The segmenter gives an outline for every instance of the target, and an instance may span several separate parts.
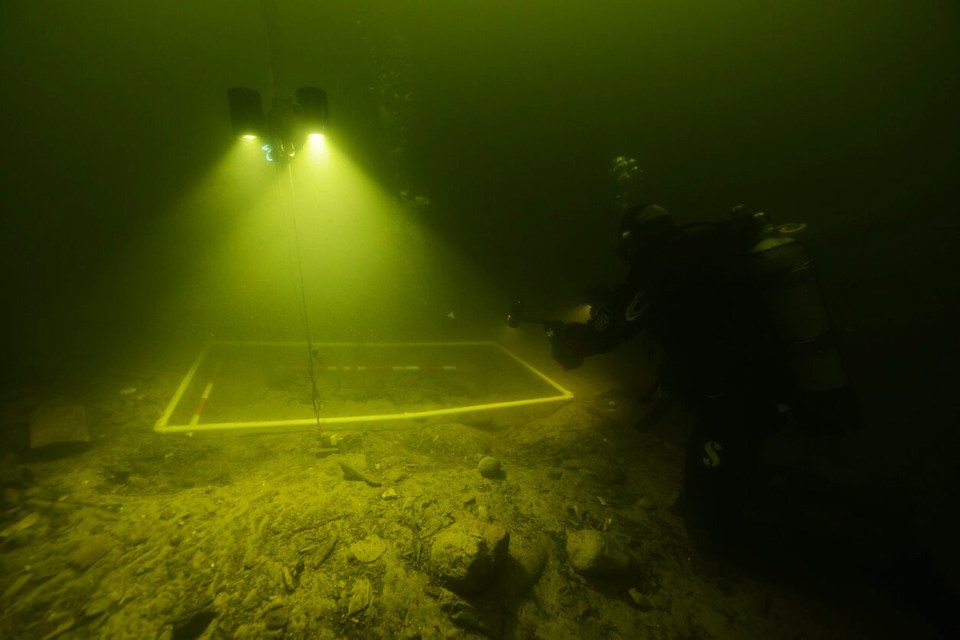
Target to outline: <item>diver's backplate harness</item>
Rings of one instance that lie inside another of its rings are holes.
[[[817,279],[815,266],[798,237],[806,228],[805,223],[772,224],[764,212],[750,213],[743,207],[735,207],[729,220],[720,222],[693,222],[676,226],[678,228],[730,226],[732,240],[747,253],[747,278],[757,297],[757,309],[765,316],[758,325],[765,327],[765,336],[758,336],[781,364],[785,378],[784,397],[777,399],[785,411],[800,405],[816,404],[819,398],[848,391],[850,383],[837,346],[833,326],[828,315]],[[641,430],[651,428],[676,400],[665,393],[662,382],[658,380],[645,395],[642,403],[655,405],[637,427]],[[841,428],[835,420],[834,427]]]
[[[748,214],[739,206],[733,210],[734,224],[749,222],[755,230],[755,239],[749,255],[749,274],[759,297],[760,308],[765,312],[771,345],[784,364],[789,380],[790,401],[849,388],[850,384],[836,341],[834,329],[825,306],[814,263],[797,237],[806,227],[804,223],[771,224],[764,212]]]

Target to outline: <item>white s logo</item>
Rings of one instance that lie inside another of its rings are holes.
[[[720,463],[720,451],[722,451],[722,447],[720,443],[715,441],[710,441],[704,444],[704,452],[706,456],[702,458],[703,464],[710,467],[717,467]]]

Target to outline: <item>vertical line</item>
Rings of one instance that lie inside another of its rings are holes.
[[[277,0],[261,0],[262,14],[265,29],[270,67],[274,101],[284,94],[283,77],[281,66],[282,55]]]
[[[291,163],[287,160],[286,164],[290,198],[289,206],[293,229],[295,253],[299,278],[300,301],[307,347],[308,368],[311,387],[311,399],[318,428],[320,427],[320,399],[315,371],[308,309],[305,290],[305,284],[297,222],[297,204]]]

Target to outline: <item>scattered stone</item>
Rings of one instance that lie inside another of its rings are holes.
[[[262,628],[261,630],[257,624],[241,624],[233,631],[233,640],[259,640],[263,635]]]
[[[281,605],[268,610],[264,618],[264,623],[267,629],[272,630],[276,630],[284,628],[287,624],[290,615],[290,611],[289,607]]]
[[[363,563],[367,563],[374,562],[382,556],[386,549],[386,544],[378,535],[372,535],[364,539],[356,542],[350,545],[350,551],[355,559]]]
[[[385,500],[395,500],[399,497],[395,489],[389,488],[381,494],[381,498]]]
[[[318,547],[317,559],[314,565],[315,568],[319,568],[329,557],[332,553],[339,539],[339,534],[333,534],[326,539],[323,544]]]
[[[408,478],[408,474],[401,468],[389,468],[383,472],[384,480],[392,484],[399,484]]]
[[[318,436],[318,442],[323,449],[331,448],[337,450],[338,450],[338,446],[343,437],[339,434],[333,433],[324,433]]]
[[[506,557],[509,544],[509,532],[500,525],[468,519],[456,523],[446,530],[438,534],[431,548],[430,561],[434,574],[453,591],[462,594],[472,594],[481,592],[488,586]]]
[[[505,475],[502,470],[501,463],[499,459],[492,456],[485,456],[480,461],[478,465],[478,470],[483,477],[490,479],[496,479],[501,478]]]
[[[648,597],[635,588],[630,588],[628,594],[636,607],[642,611],[651,611],[654,607],[652,603]]]
[[[73,617],[69,617],[62,622],[52,631],[45,636],[43,640],[55,638],[63,634],[67,631],[74,627],[76,621]]]
[[[629,556],[622,547],[610,536],[595,530],[588,529],[579,531],[567,531],[566,550],[572,568],[583,575],[595,577],[615,577],[624,573],[629,568],[630,560]]]
[[[583,600],[578,600],[575,605],[575,618],[580,619],[585,618],[593,613],[593,609],[589,603]]]
[[[489,609],[483,610],[479,609],[459,595],[441,587],[428,586],[424,589],[425,593],[436,600],[442,611],[446,613],[453,624],[462,629],[479,633],[488,638],[498,638],[504,635],[498,631],[502,628],[502,622],[495,613]]]
[[[518,600],[524,597],[539,580],[549,559],[549,543],[544,537],[527,542],[518,548],[516,544],[511,544],[508,560],[502,573],[501,584],[503,592],[509,600]]]
[[[83,405],[69,404],[42,405],[35,410],[30,421],[30,448],[38,448],[56,444],[86,442],[91,441],[91,435],[87,423],[86,412]]]
[[[113,548],[113,544],[108,537],[104,535],[94,536],[84,541],[84,543],[70,554],[67,559],[68,564],[79,571],[85,571],[105,555]]]
[[[110,424],[117,426],[125,425],[136,417],[135,411],[131,408],[127,408],[113,414],[110,419]]]
[[[119,468],[109,468],[104,470],[104,478],[108,484],[117,485],[125,485],[130,479],[132,473],[129,469]]]
[[[291,572],[285,566],[281,568],[282,577],[284,585],[288,592],[293,592],[296,588],[296,584],[293,576]]]
[[[155,620],[148,619],[144,614],[132,607],[121,607],[104,621],[103,625],[96,630],[96,635],[102,638],[130,639],[135,638],[155,638],[158,634],[157,624]],[[46,637],[53,638],[52,632]]]
[[[40,521],[40,514],[37,512],[32,512],[12,525],[9,526],[2,531],[0,531],[0,539],[11,538]]]
[[[350,597],[348,603],[348,608],[346,616],[349,618],[364,611],[372,604],[373,599],[371,583],[367,579],[363,578],[357,581],[352,588]]]
[[[173,630],[172,637],[176,640],[194,640],[202,636],[210,625],[219,614],[215,611],[202,610],[189,613],[173,623]]]
[[[85,617],[95,617],[107,611],[115,602],[114,598],[103,594],[93,597],[87,604],[83,612]]]
[[[153,600],[153,609],[163,615],[170,614],[176,607],[179,611],[179,607],[182,603],[182,595],[176,589],[171,587],[162,589],[157,592]]]
[[[33,575],[32,573],[25,573],[21,575],[5,590],[0,598],[5,601],[15,596],[29,581]]]
[[[205,572],[210,565],[210,557],[208,553],[201,549],[197,549],[191,558],[189,564],[193,569],[199,572]]]
[[[349,464],[343,461],[338,461],[339,465],[342,470],[344,479],[351,481],[361,481],[372,487],[380,487],[382,483],[373,479]]]

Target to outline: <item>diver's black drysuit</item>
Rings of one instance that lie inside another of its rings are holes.
[[[780,409],[788,391],[782,360],[778,359],[750,267],[751,249],[757,242],[756,228],[731,221],[727,223],[690,225],[678,228],[631,260],[627,277],[605,303],[592,308],[589,323],[556,324],[548,329],[555,359],[567,369],[578,367],[585,356],[607,352],[644,329],[661,351],[660,387],[694,413],[697,421],[687,448],[683,500],[689,520],[717,531],[737,527],[750,479],[755,470],[763,438],[784,422]]]
[[[687,447],[682,507],[694,533],[705,532],[711,542],[751,552],[758,538],[743,526],[751,491],[756,483],[762,441],[787,421],[786,408],[810,434],[843,433],[860,427],[858,406],[848,379],[829,362],[837,354],[832,331],[826,325],[811,262],[796,240],[776,236],[759,216],[735,215],[727,222],[685,225],[661,224],[655,239],[630,255],[628,277],[603,303],[592,306],[588,323],[547,324],[553,357],[567,369],[579,367],[586,356],[607,352],[644,330],[661,351],[660,387],[694,414],[695,425]],[[826,543],[839,542],[839,549],[868,547],[864,557],[880,552],[864,577],[926,613],[946,637],[960,637],[960,624],[956,622],[957,596],[909,533],[898,530],[908,526],[908,508],[893,509],[891,495],[881,493],[883,509],[876,509],[877,497],[856,489],[842,507],[848,511],[875,510],[882,518],[869,538],[826,530],[820,534]],[[778,315],[801,326],[806,321],[814,329],[801,340],[796,331],[776,325]],[[823,550],[807,537],[817,528],[801,530],[799,549]],[[853,502],[872,497],[867,505]],[[789,540],[778,534],[773,541]]]

